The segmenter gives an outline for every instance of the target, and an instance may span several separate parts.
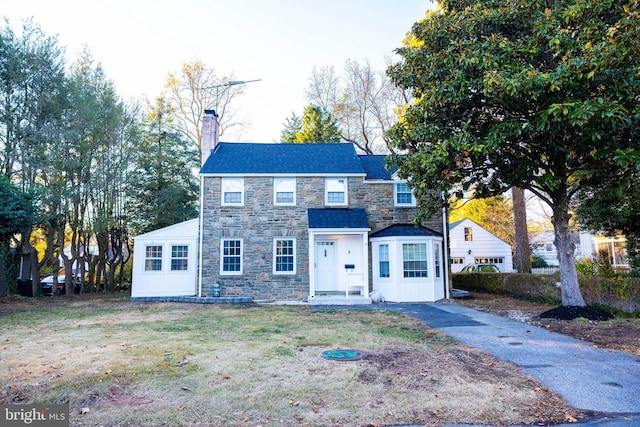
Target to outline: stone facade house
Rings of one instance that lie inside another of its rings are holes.
[[[357,155],[353,144],[226,143],[217,141],[215,113],[208,111],[203,124],[203,162],[200,174],[201,208],[199,227],[199,266],[197,295],[210,297],[220,292],[223,297],[244,297],[259,301],[306,301],[310,303],[369,303],[372,290],[389,301],[434,301],[446,297],[446,260],[443,242],[443,222],[441,216],[419,227],[411,225],[416,208],[415,200],[406,183],[398,179],[385,168],[385,155]]]
[[[446,283],[447,263],[443,241],[444,222],[441,216],[416,228],[412,223],[417,204],[407,184],[386,169],[384,155],[358,155],[352,144],[304,144],[218,143],[215,112],[208,111],[203,120],[202,163],[200,174],[200,218],[135,237],[132,298],[150,298],[209,301],[218,299],[230,302],[266,301],[299,301],[314,304],[356,304],[371,303],[370,293],[374,292],[376,299],[407,302],[434,301],[447,297]]]

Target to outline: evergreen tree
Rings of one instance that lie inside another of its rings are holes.
[[[196,147],[174,126],[165,100],[159,98],[142,122],[144,136],[140,140],[134,160],[137,172],[132,181],[129,207],[135,233],[142,233],[171,225],[197,217],[198,189],[195,174],[199,165],[199,153]]]
[[[33,219],[34,210],[31,197],[25,193],[22,192],[5,177],[0,174],[0,283],[0,297],[6,296],[8,288],[6,271],[8,266],[5,264],[6,256],[9,251],[9,246],[11,238],[30,229]]]
[[[291,118],[286,119],[285,126],[281,133],[280,142],[285,143],[294,143],[296,135],[302,131],[302,122],[301,118],[292,113]]]
[[[294,143],[339,143],[341,138],[337,122],[333,117],[321,108],[317,106],[309,105],[305,109],[301,119],[292,114],[292,118],[288,120],[282,133],[281,142]]]

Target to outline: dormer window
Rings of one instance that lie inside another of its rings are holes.
[[[296,178],[274,178],[274,205],[287,205],[291,206],[296,204]]]
[[[394,202],[395,206],[399,206],[416,207],[416,201],[412,191],[408,184],[405,182],[396,182],[394,186]]]
[[[244,204],[244,178],[222,178],[221,183],[221,192],[222,198],[221,203],[222,205],[233,206],[233,205],[240,206]]]
[[[347,192],[347,178],[326,178],[325,183],[325,205],[330,206],[348,205]]]

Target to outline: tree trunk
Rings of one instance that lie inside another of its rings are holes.
[[[562,301],[562,306],[587,306],[579,288],[578,280],[574,257],[575,245],[571,240],[569,225],[570,214],[568,212],[568,196],[563,197],[557,197],[554,201],[552,222],[554,227],[554,233],[555,237],[554,244],[557,250],[557,254],[560,270]]]
[[[29,244],[29,258],[31,266],[32,291],[34,296],[41,294],[41,291],[39,283],[40,281],[40,264],[38,260],[38,253],[36,249]]]
[[[73,267],[74,261],[73,257],[67,257],[63,250],[61,250],[61,256],[63,261],[65,272],[65,295],[73,295],[75,286],[73,274]]]
[[[514,260],[514,266],[519,273],[531,273],[531,256],[528,235],[526,212],[526,206],[523,188],[512,187],[512,198],[514,219],[516,246]]]

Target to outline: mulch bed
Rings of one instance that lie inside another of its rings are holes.
[[[539,315],[540,318],[549,318],[561,320],[574,320],[578,318],[582,318],[594,321],[605,321],[613,319],[613,315],[601,309],[587,306],[562,306],[544,312]]]

